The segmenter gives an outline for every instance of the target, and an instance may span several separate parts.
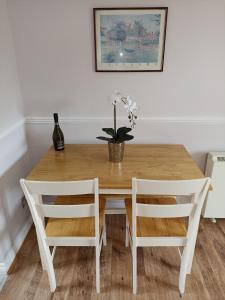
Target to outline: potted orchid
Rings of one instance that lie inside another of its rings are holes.
[[[133,102],[130,96],[126,96],[122,95],[118,92],[115,92],[110,98],[110,99],[113,106],[114,128],[103,128],[101,129],[111,137],[98,136],[97,139],[103,140],[108,142],[109,154],[109,160],[113,162],[119,162],[123,160],[124,150],[124,142],[131,140],[135,137],[133,135],[127,134],[136,126],[137,112],[138,108],[136,102]],[[128,114],[128,118],[130,123],[130,127],[123,127],[117,128],[117,117],[116,119],[117,105],[120,103],[122,103]]]

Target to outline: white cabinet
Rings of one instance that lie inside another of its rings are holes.
[[[209,191],[203,209],[202,213],[203,217],[208,218],[225,218],[225,152],[210,152],[208,155],[206,169],[206,175],[212,178],[211,184],[213,188],[212,191]]]

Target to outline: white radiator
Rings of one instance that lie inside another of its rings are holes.
[[[209,192],[204,205],[202,215],[206,218],[225,218],[225,152],[212,152],[208,154],[208,155],[205,175],[212,178],[212,182],[211,182],[213,189]]]

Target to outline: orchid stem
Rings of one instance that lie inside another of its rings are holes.
[[[116,137],[116,129],[117,131],[116,124],[116,105],[114,105],[114,133]]]

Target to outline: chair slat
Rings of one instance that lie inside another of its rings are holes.
[[[52,195],[75,195],[90,194],[94,194],[94,181],[92,180],[86,180],[82,181],[59,182],[35,181],[26,181],[26,185],[31,194]]]
[[[36,206],[39,211],[46,217],[53,218],[76,218],[91,217],[95,216],[95,205],[94,203],[92,204],[72,205],[55,205],[37,204]]]
[[[187,238],[185,237],[150,237],[152,238],[144,237],[138,237],[136,242],[137,246],[144,247],[148,247],[153,246],[158,247],[162,246],[165,247],[173,246],[178,247],[185,246],[187,242]]]
[[[148,180],[136,179],[136,189],[137,194],[149,195],[174,195],[178,196],[196,194],[200,193],[205,183],[206,179],[202,178],[203,179],[187,180],[178,180],[174,181],[174,180],[169,181],[155,180]]]
[[[89,246],[95,246],[96,244],[96,238],[94,237],[48,237],[47,236],[46,241],[49,247],[50,246],[84,246],[82,247]]]
[[[192,203],[184,204],[164,205],[159,205],[145,204],[137,203],[136,206],[136,215],[140,217],[162,218],[171,218],[186,217],[191,215],[189,214],[192,214],[194,206]]]

